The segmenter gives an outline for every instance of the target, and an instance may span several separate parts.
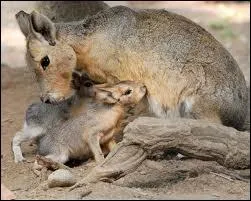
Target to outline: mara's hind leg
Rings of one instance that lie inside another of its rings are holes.
[[[222,124],[221,117],[220,119],[219,105],[210,103],[206,100],[201,100],[203,99],[197,100],[195,102],[195,99],[189,98],[181,103],[179,108],[179,112],[181,117],[196,119],[202,119],[207,121],[210,122]]]

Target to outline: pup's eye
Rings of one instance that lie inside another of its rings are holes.
[[[130,89],[128,89],[124,94],[124,95],[128,95],[131,94],[132,90]]]
[[[93,84],[90,82],[88,81],[84,83],[84,86],[87,87],[91,87]]]
[[[43,69],[46,70],[47,67],[50,63],[49,57],[48,56],[44,56],[46,57],[42,58],[40,62]]]

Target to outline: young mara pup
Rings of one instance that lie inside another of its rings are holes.
[[[77,94],[69,99],[62,101],[59,103],[54,105],[41,102],[39,103],[34,103],[30,105],[26,111],[24,126],[21,130],[17,132],[12,141],[12,148],[14,155],[14,159],[16,163],[26,159],[23,157],[20,145],[25,141],[34,140],[41,136],[46,134],[48,131],[57,126],[59,127],[64,122],[76,113],[74,109],[79,107],[79,99],[84,96],[88,96],[88,89],[93,83],[86,74],[82,74],[81,76],[77,73],[73,73],[74,78],[72,82],[72,86],[77,90]]]
[[[101,144],[105,150],[111,150],[115,143],[113,139],[114,134],[118,129],[126,111],[140,102],[146,94],[146,87],[142,84],[130,81],[122,81],[115,85],[103,84],[93,86],[85,84],[88,88],[85,93],[91,97],[96,101],[92,101],[87,98],[80,98],[78,104],[73,105],[70,110],[72,111],[76,111],[73,116],[58,126],[55,126],[44,134],[39,136],[38,141],[38,154],[39,154],[51,159],[56,162],[63,163],[67,162],[70,159],[86,159],[93,155],[95,159],[99,164],[105,158],[101,148]],[[33,119],[26,119],[27,123]]]

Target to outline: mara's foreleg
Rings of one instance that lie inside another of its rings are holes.
[[[118,132],[118,129],[114,128],[109,131],[105,133],[103,137],[101,137],[100,142],[101,146],[102,144],[103,149],[102,149],[104,154],[106,155],[111,151],[117,146],[117,144],[114,138],[115,133]]]
[[[101,148],[100,144],[100,140],[104,135],[102,131],[98,131],[97,129],[89,129],[84,131],[84,138],[86,135],[87,141],[87,143],[93,155],[95,160],[98,164],[104,161],[104,155]]]
[[[14,161],[17,163],[25,160],[25,159],[22,154],[21,147],[21,143],[22,143],[29,140],[34,139],[43,134],[43,128],[41,127],[33,127],[27,126],[27,125],[25,122],[23,129],[17,132],[12,141],[12,149],[14,156]]]
[[[101,131],[96,130],[98,129],[92,130],[90,130],[86,131],[85,136],[88,136],[87,142],[93,154],[95,159],[98,164],[104,161],[104,155],[108,154],[111,150],[115,148],[117,144],[115,140],[113,139],[114,135],[117,130],[116,126],[114,129],[112,126],[112,128]],[[101,145],[103,145],[103,150],[102,152]]]
[[[117,144],[114,138],[114,135],[118,130],[114,128],[115,129],[113,129],[105,134],[100,140],[100,144],[102,145],[102,150],[105,156],[111,152],[117,145]]]

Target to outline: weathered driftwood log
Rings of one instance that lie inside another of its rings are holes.
[[[146,151],[148,156],[151,156],[155,151],[162,150],[175,150],[184,155],[204,160],[209,160],[216,161],[225,167],[237,169],[245,169],[250,167],[250,133],[246,132],[241,132],[235,129],[218,124],[210,123],[203,121],[187,119],[166,120],[160,119],[143,117],[137,119],[126,127],[125,130],[124,141],[133,144],[137,144]]]
[[[175,157],[169,160],[157,160],[157,161],[146,159],[136,170],[113,182],[114,185],[129,187],[151,188],[155,188],[168,186],[170,187],[176,183],[180,182],[188,178],[194,178],[199,177],[203,178],[204,176],[208,177],[215,176],[223,178],[229,181],[240,180],[245,182],[249,182],[249,176],[243,175],[250,169],[240,170],[231,170],[224,167],[214,161],[204,161],[197,159],[185,157],[181,159]],[[214,181],[208,181],[208,185]],[[196,180],[199,181],[200,179]]]
[[[243,126],[241,130],[244,131],[249,131],[250,133],[250,86],[248,86],[247,89],[248,93],[248,97],[247,110],[247,115]]]
[[[107,157],[103,163],[95,167],[86,178],[85,178],[79,183],[75,185],[72,189],[85,183],[96,181],[106,177],[120,177],[135,169],[147,158],[151,158],[156,152],[163,151],[176,151],[184,155],[203,160],[209,160],[218,162],[219,164],[228,168],[239,169],[245,169],[250,168],[250,133],[246,132],[242,132],[230,127],[226,127],[222,125],[199,120],[185,119],[175,119],[171,120],[146,117],[140,117],[135,120],[124,129],[124,139],[118,145]]]

